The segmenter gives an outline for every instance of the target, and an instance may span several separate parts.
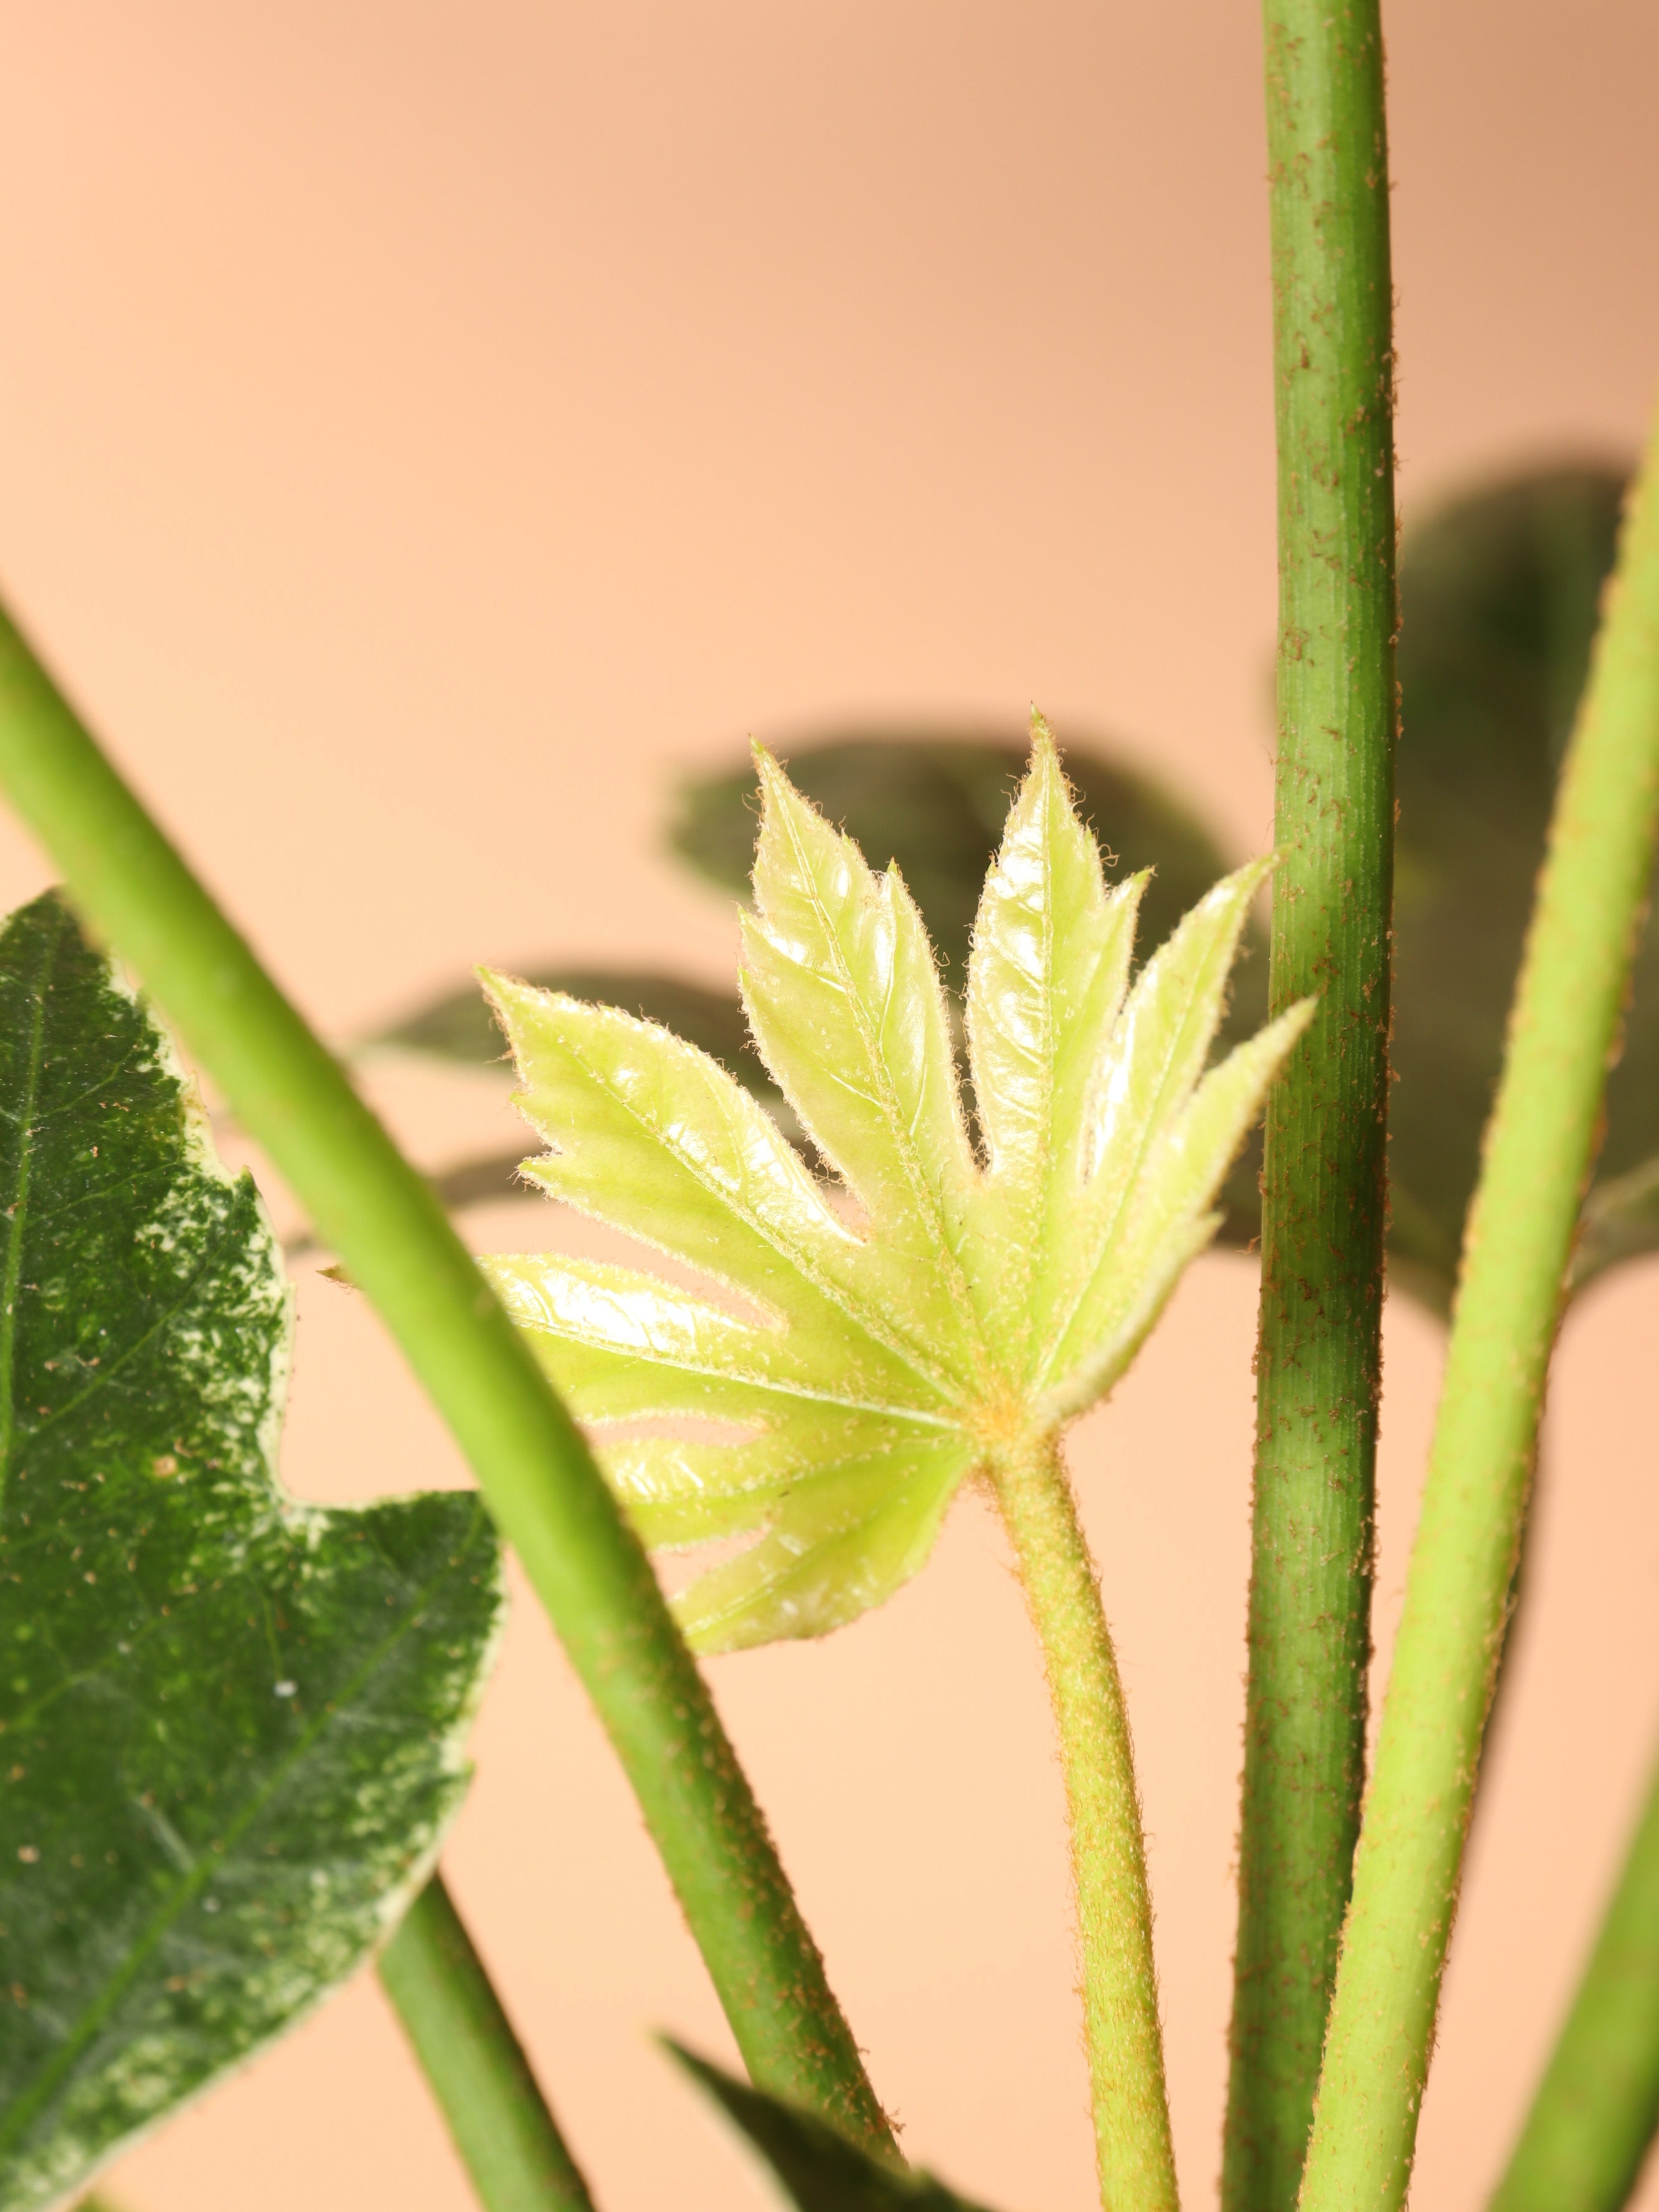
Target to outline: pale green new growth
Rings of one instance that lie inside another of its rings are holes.
[[[1102,2204],[1173,2212],[1176,2201],[1138,1800],[1117,1665],[1057,1446],[1059,1430],[1112,1386],[1215,1225],[1214,1193],[1309,1007],[1298,1006],[1206,1073],[1237,939],[1263,864],[1218,884],[1128,986],[1140,878],[1108,890],[1095,842],[1076,816],[1047,728],[1036,724],[1032,759],[981,902],[969,972],[966,1042],[983,1158],[969,1137],[933,948],[896,868],[878,878],[760,752],[763,817],[744,939],[744,999],[759,1053],[844,1192],[813,1176],[757,1101],[709,1058],[645,1021],[494,976],[487,979],[526,1084],[518,1103],[556,1150],[525,1169],[555,1196],[659,1248],[732,1295],[742,1310],[629,1268],[539,1255],[485,1263],[579,1417],[599,1426],[600,1461],[651,1547],[751,1538],[677,1601],[690,1641],[708,1651],[828,1632],[884,1599],[924,1563],[953,1495],[970,1475],[987,1480],[1004,1519],[1044,1653],[1066,1781]],[[665,1432],[689,1418],[724,1429],[721,1441]]]
[[[495,976],[487,978],[524,1081],[518,1103],[555,1150],[526,1168],[553,1196],[657,1247],[736,1295],[733,1307],[628,1268],[541,1254],[485,1263],[579,1417],[598,1425],[601,1462],[653,1547],[747,1536],[755,1541],[694,1582],[678,1605],[692,1644],[710,1651],[828,1632],[883,1601],[922,1565],[962,1481],[1028,1455],[1113,1385],[1216,1223],[1211,1203],[1273,1073],[1307,1018],[1299,1006],[1205,1073],[1240,929],[1266,864],[1249,866],[1213,889],[1128,988],[1139,877],[1109,890],[1094,839],[1075,815],[1048,730],[1036,723],[1033,757],[981,903],[969,980],[967,1047],[984,1158],[977,1158],[959,1094],[945,1002],[924,927],[896,870],[878,877],[760,752],[763,811],[744,941],[744,996],[757,1048],[847,1195],[812,1175],[758,1103],[712,1060],[649,1023]],[[690,1442],[660,1427],[689,1418],[740,1433]]]

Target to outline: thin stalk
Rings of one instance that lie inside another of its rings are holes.
[[[484,2212],[595,2212],[589,2190],[536,2082],[532,2070],[440,1874],[434,1873],[379,1958],[380,1978],[427,2077]]]
[[[1178,2198],[1168,2112],[1141,1817],[1122,1691],[1095,1570],[1077,1519],[1072,1491],[1054,1438],[1000,1459],[993,1480],[1042,1648],[1060,1742],[1067,1802],[1101,2203],[1110,2212],[1176,2212]]]
[[[1252,1566],[1238,1925],[1223,2185],[1225,2212],[1289,2212],[1301,2172],[1351,1871],[1363,1784],[1383,1249],[1395,712],[1392,342],[1387,152],[1378,0],[1264,0],[1274,321],[1279,583],[1275,845],[1269,1000],[1273,1014],[1317,994],[1318,1015],[1267,1101]]]
[[[1656,1775],[1577,1992],[1488,2212],[1619,2212],[1632,2191],[1659,2123],[1659,1771]]]
[[[473,1468],[493,1516],[517,1552],[618,1753],[756,2084],[811,2106],[872,2148],[890,2151],[893,2140],[748,1784],[643,1553],[568,1415],[460,1242],[434,1194],[82,727],[14,628],[0,616],[0,784],[63,871],[78,905],[133,968],[305,1205],[319,1234],[376,1306]]]
[[[1360,1844],[1302,2199],[1305,2212],[1395,2212],[1406,2192],[1475,1779],[1521,1536],[1544,1389],[1582,1200],[1595,1152],[1607,1069],[1615,1051],[1659,814],[1659,427],[1631,504],[1587,690],[1564,767],[1511,1017],[1507,1051],[1466,1236],[1445,1376]]]

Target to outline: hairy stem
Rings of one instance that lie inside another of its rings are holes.
[[[1471,1802],[1522,1530],[1544,1385],[1648,884],[1659,811],[1659,428],[1630,506],[1586,694],[1564,768],[1511,1017],[1508,1047],[1466,1237],[1443,1390],[1361,1839],[1302,2199],[1306,2212],[1396,2212],[1407,2189]]]
[[[1588,1965],[1501,2183],[1491,2202],[1492,2212],[1616,2212],[1629,2200],[1659,2122],[1659,1772],[1656,1774]]]
[[[1392,876],[1395,605],[1391,298],[1383,75],[1377,0],[1264,0],[1274,317],[1279,586],[1275,842],[1270,994],[1273,1014],[1316,993],[1319,1012],[1267,1102],[1255,1470],[1238,1930],[1223,2185],[1225,2212],[1288,2212],[1301,2172],[1359,1818],[1366,1711],[1373,1484],[1380,1358]]]
[[[1042,1647],[1060,1741],[1068,1808],[1101,2201],[1107,2212],[1174,2212],[1178,2202],[1169,2120],[1140,1812],[1121,1681],[1096,1575],[1055,1440],[1048,1438],[998,1461],[994,1487]]]
[[[434,1874],[380,1957],[380,1977],[428,2079],[484,2212],[594,2212],[590,2192],[538,2087],[533,2073],[440,1874]]]
[[[354,1279],[374,1302],[472,1466],[497,1525],[515,1547],[623,1762],[756,2084],[810,2106],[871,2147],[890,2151],[893,2140],[736,1755],[640,1547],[569,1417],[465,1249],[434,1194],[80,724],[12,625],[0,615],[0,784],[63,870],[77,904],[136,969],[249,1132],[264,1146]]]

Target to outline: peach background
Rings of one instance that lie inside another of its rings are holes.
[[[732,916],[657,852],[670,776],[850,714],[1021,715],[1028,701],[1186,781],[1236,850],[1268,837],[1266,674],[1273,633],[1272,459],[1257,27],[1249,5],[841,0],[8,0],[0,9],[0,577],[98,724],[318,1021],[344,1037],[484,958],[635,957],[728,975]],[[887,1611],[825,1645],[722,1663],[716,1685],[907,2143],[1005,2212],[1078,2212],[1092,2201],[1066,1929],[1058,1789],[1032,1649],[993,1531],[964,1507],[928,1574]],[[1659,370],[1657,18],[1643,0],[1399,0],[1391,7],[1405,505],[1532,454],[1630,450]],[[1474,2204],[1500,2160],[1637,1797],[1659,1718],[1659,1501],[1648,1443],[1659,1271],[1639,1269],[1585,1300],[1559,1363],[1534,1606],[1475,1846],[1413,2200],[1421,2212]],[[1076,1457],[1129,1682],[1146,1784],[1180,2157],[1192,2203],[1212,2199],[1226,2003],[1250,1417],[1251,1271],[1224,1256],[1200,1265],[1133,1379],[1079,1436]],[[608,2212],[741,2212],[764,2193],[643,2039],[659,2023],[720,2052],[724,2032],[620,1784],[537,1613],[522,1603],[477,1735],[479,1777],[448,1863]],[[295,2037],[130,2158],[112,2180],[131,2212],[388,2206],[459,2212],[466,2191],[368,1977]],[[454,1456],[361,1303],[307,1275],[286,1474],[306,1495],[343,1498],[462,1478]],[[1436,1328],[1401,1307],[1389,1315],[1380,1625],[1396,1604],[1438,1358]],[[374,1091],[424,1158],[506,1126],[499,1085],[383,1065]],[[504,1207],[471,1224],[486,1243],[565,1235],[557,1217]],[[0,828],[0,890],[9,905],[45,879],[39,855]]]

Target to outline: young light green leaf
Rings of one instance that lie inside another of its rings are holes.
[[[1087,1176],[1086,1127],[1109,1036],[1125,994],[1145,874],[1107,891],[1098,848],[1073,810],[1054,748],[1043,733],[984,887],[969,969],[967,1015],[969,1060],[986,1158],[981,1279],[991,1291],[995,1325],[1026,1346],[1040,1318],[1033,1310],[1036,1272],[1071,1231],[1067,1217]]]
[[[743,2083],[666,2038],[665,2046],[763,2157],[795,2212],[984,2212],[925,2171],[883,2162],[842,2137],[816,2116]]]
[[[969,1143],[933,950],[897,872],[878,878],[763,755],[755,914],[745,919],[744,993],[760,1053],[846,1191],[845,1204],[814,1179],[756,1103],[709,1060],[647,1022],[488,977],[525,1084],[518,1103],[555,1151],[526,1168],[552,1193],[693,1267],[711,1287],[693,1292],[629,1269],[538,1254],[487,1264],[580,1418],[601,1425],[600,1458],[653,1546],[750,1536],[750,1547],[695,1580],[678,1602],[687,1632],[705,1650],[827,1632],[884,1598],[921,1565],[961,1482],[1080,1413],[1121,1373],[1188,1261],[1213,1232],[1215,1193],[1308,1009],[1298,1007],[1206,1073],[1237,944],[1264,869],[1247,868],[1209,892],[1127,993],[1140,879],[1108,891],[1094,841],[1079,819],[1046,727],[1036,723],[1031,763],[982,899],[970,970],[967,1030],[983,1162]],[[737,1435],[690,1439],[660,1425],[714,1420]]]
[[[958,1386],[971,1387],[987,1373],[970,1287],[968,1219],[975,1175],[957,1091],[945,1000],[921,918],[896,869],[874,878],[855,846],[798,796],[775,763],[760,755],[763,810],[754,874],[755,914],[744,916],[743,998],[761,1054],[823,1157],[836,1165],[867,1214],[888,1301],[910,1308],[915,1340],[928,1344]]]
[[[939,956],[948,990],[963,994],[977,906],[1013,794],[1028,764],[1029,747],[1004,729],[896,727],[818,737],[789,749],[791,782],[877,863],[892,862],[901,873]],[[1216,841],[1175,794],[1097,750],[1068,747],[1066,767],[1077,814],[1096,831],[1120,884],[1138,875],[1145,878],[1138,925],[1142,944],[1158,944],[1224,869]],[[740,895],[748,893],[760,807],[760,778],[752,765],[682,784],[669,843],[705,879]],[[1220,1036],[1230,1044],[1252,1033],[1266,1017],[1267,945],[1253,916],[1246,927],[1246,957],[1236,972]],[[1221,1240],[1249,1246],[1259,1234],[1259,1144],[1252,1135],[1223,1185]],[[707,1038],[670,1011],[630,1003],[634,1010],[715,1051]],[[566,981],[559,987],[584,998],[622,999]],[[748,1081],[744,1066],[728,1060],[733,1073]]]
[[[1298,1005],[1203,1074],[1248,904],[1267,872],[1258,862],[1223,880],[1188,916],[1138,979],[1101,1061],[1093,1094],[1079,1113],[1084,1181],[1067,1175],[1032,1289],[1037,1362],[1030,1380],[1060,1413],[1077,1413],[1112,1385],[1139,1347],[1189,1258],[1207,1242],[1217,1223],[1211,1211],[1219,1175],[1239,1147],[1272,1076],[1311,1018],[1311,1003]]]
[[[618,1008],[665,1026],[719,1061],[760,1101],[793,1143],[803,1141],[798,1121],[750,1048],[744,1008],[735,993],[719,993],[654,970],[539,969],[530,979],[537,988]],[[388,1048],[459,1065],[483,1068],[498,1067],[504,1059],[500,1026],[475,980],[464,988],[445,992],[363,1040],[362,1050]],[[465,1158],[430,1171],[428,1181],[445,1209],[454,1213],[481,1204],[533,1198],[538,1194],[519,1176],[522,1153],[518,1148]],[[304,1229],[290,1236],[284,1248],[290,1259],[317,1248],[313,1233]]]
[[[4,1301],[0,1314],[0,2207],[26,2212],[72,2190],[125,2141],[284,2027],[353,1971],[422,1875],[465,1783],[460,1741],[501,1617],[497,1546],[475,1498],[427,1496],[356,1511],[321,1511],[284,1498],[271,1471],[290,1339],[289,1297],[255,1189],[221,1170],[165,1037],[82,940],[65,908],[50,894],[13,917],[0,940],[0,1182]]]

